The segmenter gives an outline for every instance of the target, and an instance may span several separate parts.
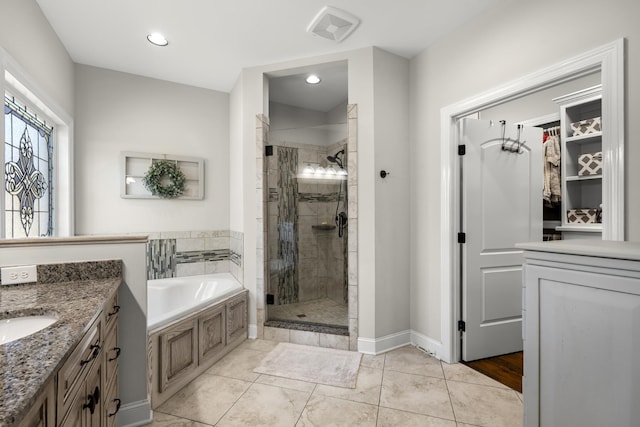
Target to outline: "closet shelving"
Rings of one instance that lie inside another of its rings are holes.
[[[555,229],[563,232],[564,239],[579,238],[599,238],[602,233],[602,223],[575,223],[569,222],[567,212],[572,209],[603,209],[606,216],[606,209],[603,205],[603,196],[602,173],[594,175],[580,175],[578,158],[584,154],[603,153],[602,135],[602,130],[578,135],[574,135],[574,130],[570,124],[602,117],[602,85],[598,85],[554,99],[560,106],[562,167],[562,224]]]

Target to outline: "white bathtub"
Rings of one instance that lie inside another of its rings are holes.
[[[173,321],[184,317],[203,308],[214,304],[242,291],[243,287],[231,273],[217,273],[213,274],[173,278],[148,280],[148,292],[147,296],[148,304],[147,325],[149,331],[155,330]]]

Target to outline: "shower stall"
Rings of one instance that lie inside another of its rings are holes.
[[[292,112],[290,108],[284,109],[273,106],[265,160],[267,197],[267,241],[265,246],[268,263],[266,282],[266,325],[311,330],[325,330],[329,332],[346,334],[348,329],[348,300],[347,183],[347,133],[346,103],[338,109],[344,109],[344,123],[320,124],[311,126],[291,127],[291,121],[279,119],[278,111]]]

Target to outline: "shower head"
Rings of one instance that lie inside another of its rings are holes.
[[[343,168],[343,164],[342,159],[340,156],[344,154],[344,149],[338,151],[335,155],[331,156],[327,156],[327,159],[329,162],[337,164],[340,168]]]

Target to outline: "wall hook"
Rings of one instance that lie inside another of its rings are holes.
[[[384,170],[381,170],[380,173],[380,177],[384,179],[385,178],[389,175],[391,174],[391,173]]]

